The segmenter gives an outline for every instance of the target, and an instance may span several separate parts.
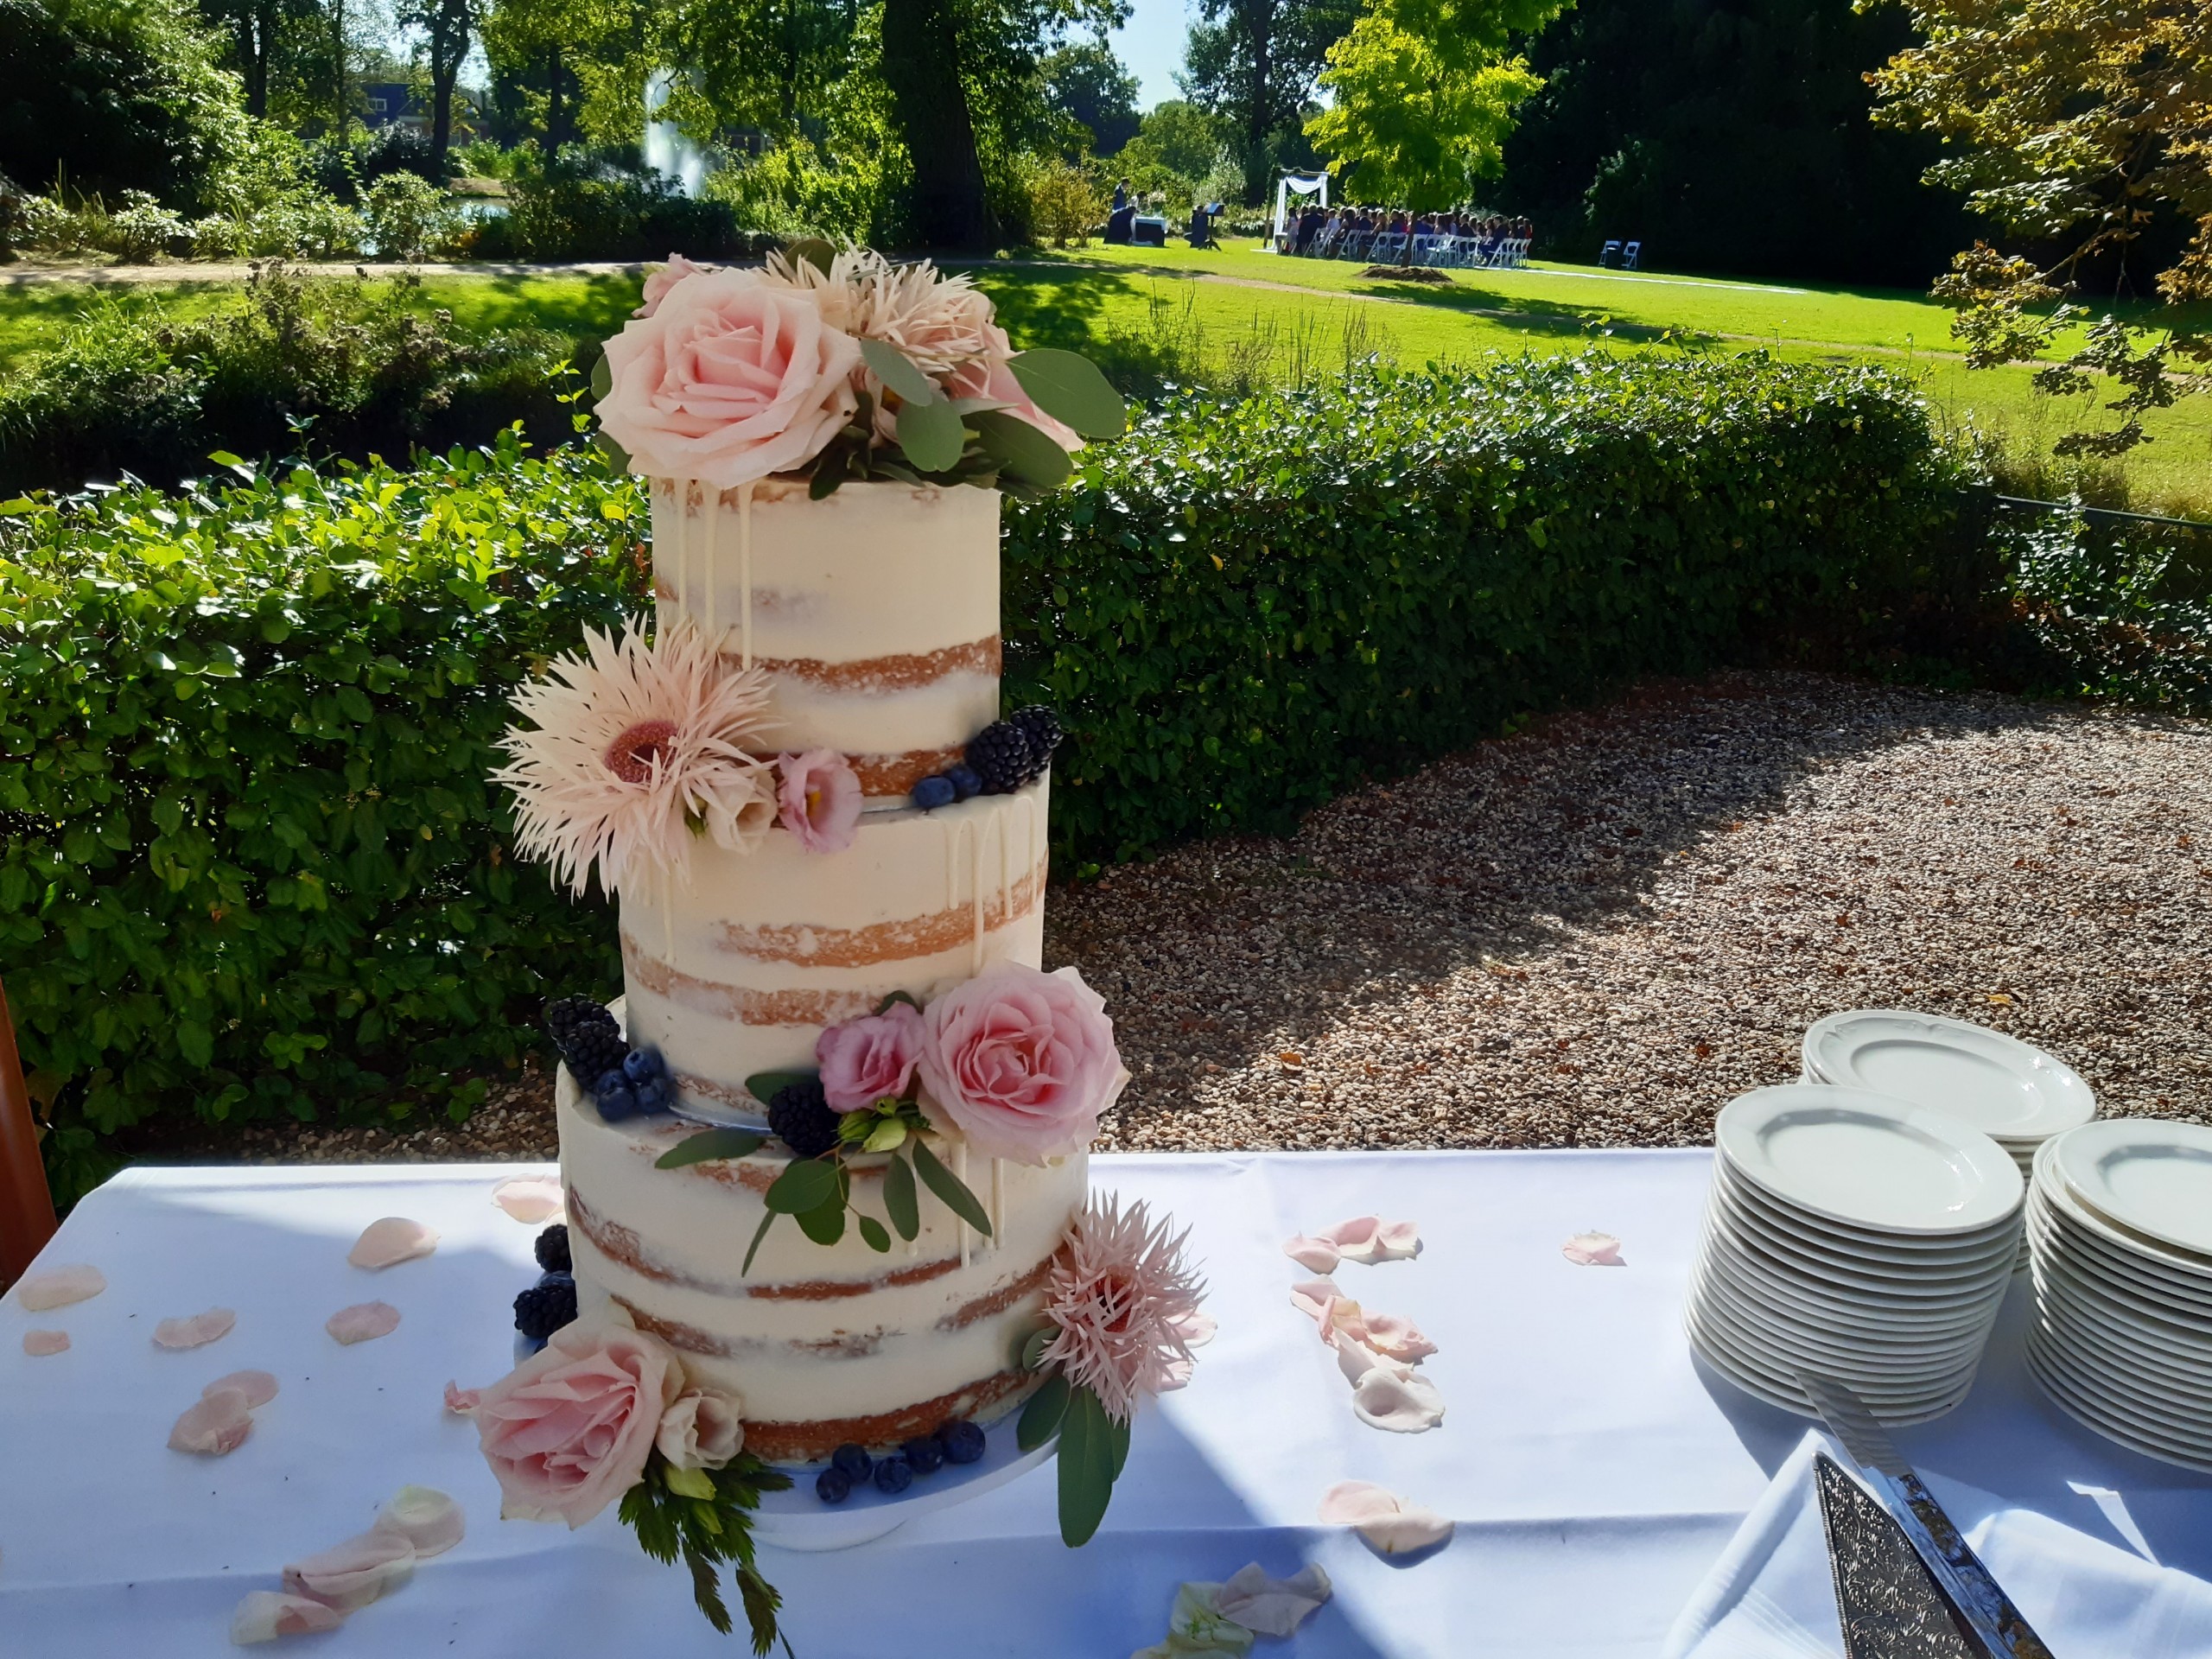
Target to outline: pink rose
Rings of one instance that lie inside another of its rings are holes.
[[[931,1120],[962,1134],[982,1154],[1035,1166],[1085,1146],[1096,1134],[1098,1118],[1127,1080],[1103,1001],[1071,967],[1052,974],[1003,961],[931,1002],[925,1017],[926,1042],[918,1063]]]
[[[656,1433],[656,1444],[668,1461],[679,1468],[720,1469],[741,1451],[743,1441],[741,1410],[738,1402],[721,1394],[694,1389],[683,1394],[664,1410]]]
[[[857,407],[849,377],[861,360],[857,342],[825,323],[815,296],[798,289],[765,286],[753,270],[724,270],[687,276],[667,288],[650,316],[632,321],[605,348],[612,385],[596,411],[610,436],[629,452],[633,471],[704,482],[723,489],[804,466],[819,454]]]
[[[823,1090],[830,1108],[841,1112],[863,1109],[881,1097],[903,1096],[912,1078],[925,1044],[924,1020],[920,1009],[904,1002],[893,1004],[881,1014],[858,1017],[826,1029],[817,1040],[817,1053]]]
[[[573,1529],[584,1524],[639,1480],[668,1404],[682,1388],[682,1369],[674,1353],[658,1338],[611,1321],[579,1321],[557,1331],[545,1348],[482,1392],[475,1414],[482,1450],[503,1491],[503,1518],[563,1519]]]
[[[666,264],[651,269],[645,277],[639,307],[632,313],[633,319],[646,319],[653,315],[669,292],[679,283],[690,276],[706,274],[718,268],[697,264],[678,253],[671,252]]]
[[[985,331],[991,343],[988,353],[963,365],[945,382],[946,395],[951,398],[983,397],[1005,405],[1007,412],[1039,429],[1063,449],[1072,453],[1084,448],[1080,435],[1037,407],[1015,377],[1007,361],[1014,353],[1005,329],[991,323]]]
[[[840,753],[817,748],[799,755],[782,754],[778,763],[781,779],[779,795],[779,819],[785,827],[797,836],[806,850],[817,853],[839,853],[852,845],[862,805],[861,789],[856,775]]]

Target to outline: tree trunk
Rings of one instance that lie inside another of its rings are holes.
[[[1272,124],[1273,26],[1275,15],[1274,0],[1248,0],[1244,11],[1251,54],[1253,80],[1247,120],[1247,196],[1256,192],[1258,202],[1264,207],[1274,183],[1267,144]]]
[[[432,77],[434,108],[431,142],[433,163],[439,178],[442,180],[451,138],[451,118],[453,97],[459,64],[457,56],[442,69],[434,60]]]
[[[549,53],[548,99],[543,149],[549,155],[556,150],[564,139],[563,130],[566,118],[563,96],[565,71],[563,54],[556,46]]]
[[[332,23],[334,54],[333,120],[333,135],[341,144],[345,140],[352,111],[348,99],[346,55],[345,0],[332,0]]]
[[[957,26],[947,0],[885,0],[881,28],[883,71],[893,94],[895,116],[914,168],[914,219],[919,240],[930,248],[988,249],[993,232],[971,114],[965,93]]]

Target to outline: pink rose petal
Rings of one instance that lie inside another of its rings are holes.
[[[100,1294],[106,1287],[105,1277],[98,1268],[86,1264],[71,1264],[24,1277],[15,1288],[18,1305],[27,1312],[47,1311],[82,1301]]]
[[[1324,1495],[1318,1510],[1323,1522],[1356,1527],[1372,1547],[1385,1555],[1412,1553],[1442,1541],[1452,1535],[1454,1522],[1436,1512],[1410,1503],[1373,1483],[1354,1481],[1340,1483]]]
[[[1362,1308],[1357,1301],[1338,1295],[1328,1300],[1316,1315],[1321,1338],[1324,1342],[1335,1346],[1342,1338],[1358,1344],[1366,1343],[1366,1329]]]
[[[1386,1358],[1364,1344],[1347,1338],[1331,1338],[1331,1345],[1337,1355],[1340,1370],[1347,1380],[1357,1387],[1370,1371],[1382,1368],[1401,1377],[1411,1376],[1411,1367],[1404,1363]]]
[[[1318,1516],[1325,1524],[1357,1526],[1398,1513],[1401,1501],[1388,1490],[1374,1483],[1353,1480],[1338,1483],[1324,1494],[1318,1507]]]
[[[290,1636],[320,1633],[335,1630],[345,1622],[343,1611],[303,1597],[260,1590],[249,1592],[235,1609],[231,1627],[231,1639],[235,1645],[255,1645]]]
[[[564,1194],[559,1179],[547,1176],[513,1177],[501,1181],[493,1191],[492,1200],[516,1222],[534,1225],[547,1222],[561,1213],[564,1206]]]
[[[482,1390],[478,1389],[461,1389],[454,1381],[448,1381],[444,1394],[444,1408],[449,1414],[466,1416],[474,1413],[479,1405]]]
[[[252,1422],[247,1393],[237,1388],[215,1389],[191,1406],[177,1419],[167,1444],[171,1449],[203,1455],[221,1456],[233,1450],[251,1434]]]
[[[1408,1221],[1385,1222],[1374,1215],[1350,1219],[1321,1230],[1317,1238],[1336,1247],[1344,1259],[1364,1264],[1411,1256],[1419,1251],[1418,1224]]]
[[[1586,1266],[1626,1266],[1620,1255],[1620,1241],[1612,1236],[1599,1232],[1586,1232],[1571,1238],[1562,1248],[1562,1254],[1573,1263]]]
[[[433,1489],[410,1484],[403,1487],[381,1511],[372,1530],[407,1539],[418,1560],[432,1558],[447,1551],[462,1541],[466,1522],[460,1506],[448,1495]]]
[[[245,1394],[249,1408],[257,1408],[274,1399],[279,1390],[278,1380],[266,1370],[244,1370],[229,1374],[203,1389],[203,1398],[225,1389],[234,1389]]]
[[[1219,1328],[1214,1317],[1201,1311],[1193,1310],[1170,1320],[1171,1326],[1182,1337],[1186,1347],[1194,1348],[1204,1345],[1214,1339]]]
[[[403,1217],[384,1217],[370,1224],[359,1236],[346,1259],[356,1267],[379,1270],[432,1253],[439,1242],[438,1231],[420,1223]]]
[[[1372,1427],[1395,1433],[1419,1433],[1437,1426],[1445,1414],[1440,1395],[1429,1380],[1389,1362],[1381,1362],[1360,1377],[1354,1389],[1353,1403],[1356,1415]]]
[[[397,1532],[371,1530],[322,1553],[284,1567],[282,1578],[287,1592],[321,1602],[346,1613],[359,1609],[404,1583],[412,1573],[417,1554],[411,1541]]]
[[[22,1350],[28,1357],[50,1357],[67,1351],[71,1345],[70,1337],[65,1330],[34,1329],[26,1332],[22,1338]]]
[[[398,1310],[380,1300],[343,1308],[326,1321],[326,1329],[339,1343],[348,1345],[388,1335],[401,1322]]]
[[[1300,1623],[1332,1598],[1333,1589],[1326,1573],[1317,1564],[1310,1564],[1289,1580],[1271,1580],[1255,1562],[1238,1571],[1215,1592],[1215,1610],[1222,1617],[1260,1634],[1285,1638],[1294,1634]]]
[[[1439,1351],[1436,1347],[1409,1319],[1393,1314],[1368,1313],[1363,1316],[1364,1333],[1363,1340],[1378,1353],[1399,1361],[1415,1362]]]
[[[166,1319],[158,1323],[151,1338],[156,1345],[171,1351],[200,1347],[227,1335],[236,1324],[236,1315],[233,1310],[218,1307],[190,1317]]]
[[[1402,1259],[1416,1255],[1421,1247],[1418,1224],[1409,1220],[1383,1222],[1376,1231],[1376,1245],[1382,1259]]]
[[[1300,1312],[1318,1320],[1325,1306],[1342,1294],[1332,1279],[1324,1277],[1294,1285],[1290,1293],[1292,1305]]]
[[[1311,1271],[1324,1274],[1332,1274],[1338,1265],[1340,1252],[1333,1243],[1325,1239],[1302,1235],[1289,1239],[1283,1247],[1285,1254]]]

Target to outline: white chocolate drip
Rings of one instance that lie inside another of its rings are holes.
[[[739,493],[739,572],[741,592],[741,669],[748,670],[753,666],[753,613],[752,567],[752,512],[754,492],[754,484],[749,480],[741,486]]]
[[[718,626],[718,584],[715,555],[719,525],[718,499],[714,493],[702,490],[702,561],[705,575],[706,628],[709,638],[718,653],[723,633]]]

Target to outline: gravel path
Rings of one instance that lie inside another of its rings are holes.
[[[1648,689],[1602,711],[1562,716],[1316,811],[1293,839],[1235,838],[1186,847],[1050,899],[1046,960],[1075,963],[1108,999],[1135,1081],[1105,1127],[1104,1147],[1154,1149],[1684,1145],[1708,1141],[1714,1111],[1741,1090],[1796,1077],[1802,1031],[1821,1014],[1855,1006],[1936,1010],[2012,1032],[2076,1065],[2111,1115],[2212,1116],[2212,725],[1789,674]],[[550,1157],[547,1090],[529,1077],[467,1124],[365,1141],[360,1131],[270,1131],[246,1156],[293,1159]]]

